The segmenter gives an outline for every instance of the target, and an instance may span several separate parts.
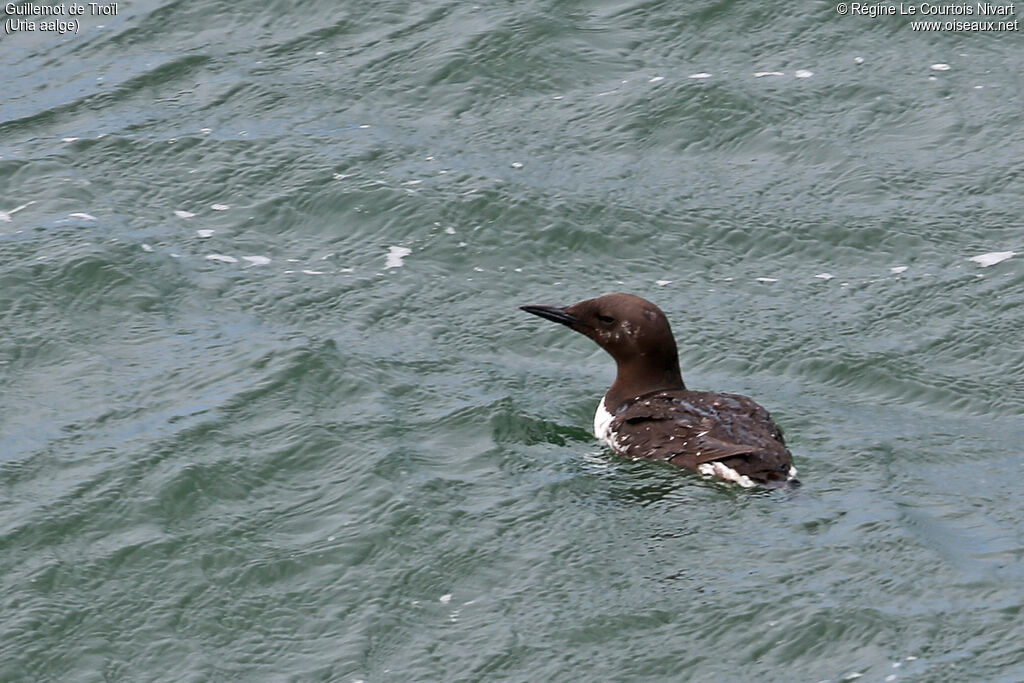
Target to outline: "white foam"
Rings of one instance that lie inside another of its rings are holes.
[[[217,204],[212,204],[210,208],[215,211],[225,211],[231,209],[230,205],[215,203]]]
[[[215,232],[213,229],[200,229],[196,230],[196,234],[201,238],[207,238],[212,237]]]
[[[756,281],[766,283],[771,283],[778,282],[778,278],[760,277],[756,279],[758,280]]]
[[[712,74],[704,72],[691,74],[690,73],[689,78],[694,79],[698,79],[698,80],[711,78]]]
[[[69,216],[74,218],[78,218],[84,220],[93,221],[97,220],[95,217],[87,213],[81,212],[76,212],[74,213],[70,213]]]
[[[817,274],[813,277],[820,279],[827,281],[836,277],[832,274],[827,272]]]
[[[797,78],[810,78],[815,74],[811,71],[807,70],[797,70],[794,75]]]
[[[452,598],[452,594],[445,594],[441,596],[440,595],[439,602],[446,604],[450,602]]]
[[[150,253],[154,251],[154,248],[150,245],[146,243],[142,243],[141,246],[142,250]]]
[[[774,71],[765,71],[763,72],[755,72],[754,75],[757,79],[758,78],[773,76],[785,76],[784,72]]]
[[[70,143],[78,140],[81,138],[75,137],[66,137],[62,138],[62,141],[66,143]]]
[[[520,162],[514,162],[510,165],[514,168],[518,169],[523,168],[523,164]]]
[[[445,234],[453,235],[456,233],[455,229],[449,226],[444,229]]]
[[[228,255],[220,254],[208,254],[205,258],[212,261],[228,263],[236,263],[239,261],[236,258]]]
[[[649,83],[656,83],[660,82],[664,80],[664,76],[655,76],[649,79]]]
[[[324,274],[324,272],[310,269],[305,269],[301,271],[303,274],[312,275],[320,275]]]
[[[967,260],[977,263],[982,267],[988,267],[1002,262],[1011,258],[1016,255],[1016,252],[1010,251],[1003,251],[999,252],[991,252],[972,257]]]
[[[657,280],[656,283],[659,286],[665,286],[671,283],[673,281],[667,280]]]
[[[175,216],[183,219],[187,219],[191,218],[195,216],[195,214],[191,212],[182,210],[175,210],[174,213]]]
[[[937,71],[947,71],[951,69],[951,65],[944,63],[936,63],[931,65],[930,69]]]
[[[204,135],[208,135],[212,133],[212,129],[208,128],[201,128],[200,133]]]
[[[908,266],[897,266],[889,268],[892,274],[900,274],[908,270]]]
[[[243,256],[242,259],[251,263],[254,265],[267,265],[272,261],[269,257],[257,255],[251,255],[249,256]]]
[[[402,267],[404,258],[412,253],[411,250],[405,247],[397,246],[390,246],[386,259],[385,269]]]
[[[864,58],[859,56],[854,58],[854,63],[859,64],[863,64],[864,62]]]
[[[13,209],[5,211],[0,211],[0,221],[5,222],[10,222],[12,215],[22,210],[35,203],[34,199],[33,201],[28,202]]]

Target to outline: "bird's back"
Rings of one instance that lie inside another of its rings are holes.
[[[626,402],[611,413],[604,433],[597,436],[605,438],[618,454],[634,459],[650,459],[664,461],[692,470],[745,484],[783,482],[792,478],[792,460],[781,431],[764,408],[746,396],[683,390],[656,391]]]

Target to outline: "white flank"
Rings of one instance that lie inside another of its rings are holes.
[[[595,413],[594,424],[594,433],[596,437],[615,449],[611,439],[610,428],[613,417],[608,411],[605,404],[605,400],[603,397]]]
[[[719,478],[728,481],[736,483],[745,488],[751,488],[757,485],[748,477],[739,473],[718,461],[714,461],[709,463],[704,463],[698,466],[698,472],[702,474]]]

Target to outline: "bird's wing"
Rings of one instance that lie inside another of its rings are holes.
[[[733,458],[749,464],[741,469],[788,469],[790,458],[779,431],[765,409],[747,397],[737,395],[709,394],[698,392],[663,392],[629,403],[614,416],[611,427],[616,436],[616,449],[626,457],[663,460],[694,470],[703,463]]]

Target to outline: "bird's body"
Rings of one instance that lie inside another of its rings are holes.
[[[630,294],[610,294],[562,308],[551,306],[523,306],[523,310],[566,325],[594,340],[616,359],[618,370],[615,382],[602,399],[595,416],[594,434],[624,458],[661,460],[694,471],[745,486],[799,484],[781,432],[765,409],[745,395],[690,391],[683,384],[675,341],[664,313],[652,303]]]

